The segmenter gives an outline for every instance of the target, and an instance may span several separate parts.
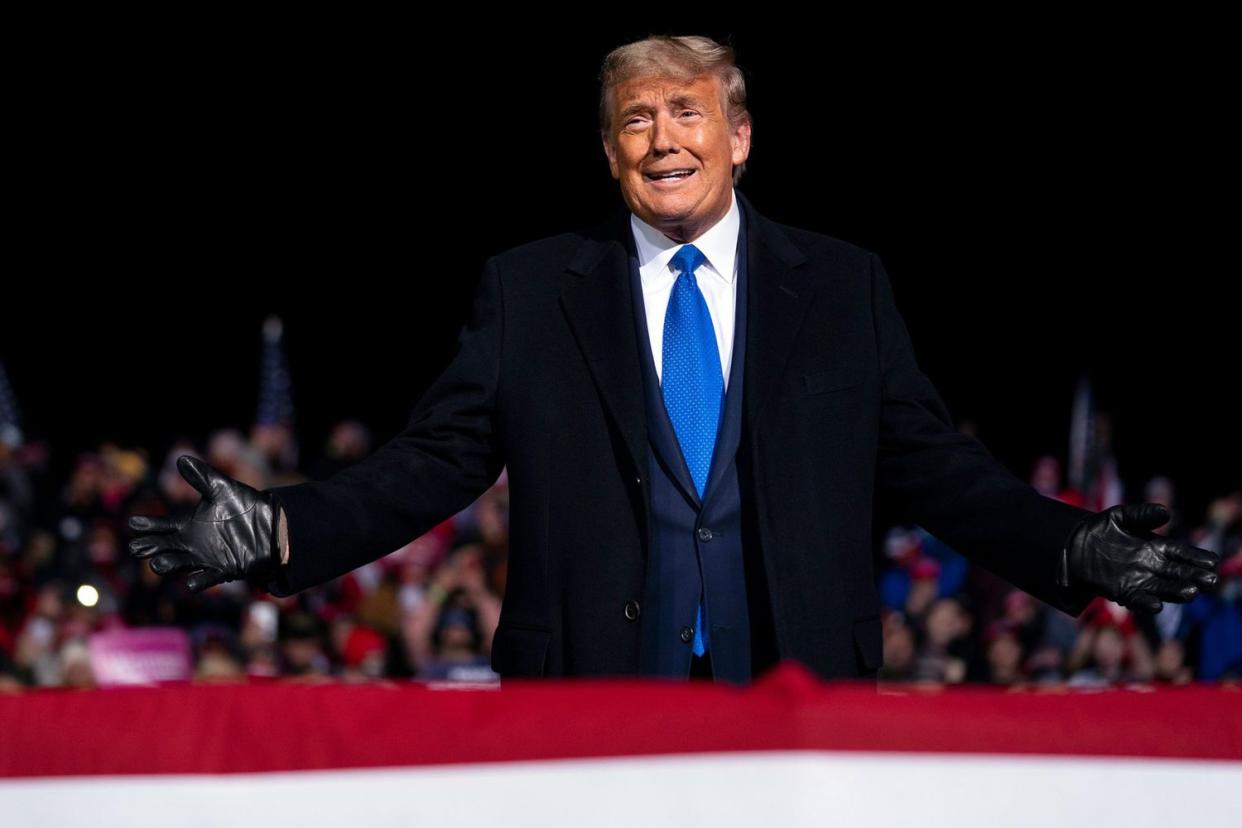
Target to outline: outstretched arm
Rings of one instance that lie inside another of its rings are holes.
[[[873,253],[871,265],[872,309],[882,370],[882,394],[876,488],[878,496],[887,499],[905,522],[917,523],[962,554],[1039,599],[1077,617],[1095,595],[1085,589],[1061,585],[1062,557],[1072,531],[1089,512],[1043,495],[1008,470],[976,439],[957,430],[941,397],[916,362],[907,328],[896,306],[890,281],[879,259]]]
[[[894,501],[899,514],[923,527],[971,559],[1047,603],[1077,617],[1097,594],[1132,609],[1152,613],[1161,610],[1163,601],[1185,602],[1218,581],[1219,554],[1153,534],[1169,517],[1168,510],[1156,502],[1117,506],[1095,513],[1044,496],[998,463],[980,442],[955,430],[943,401],[915,361],[906,327],[895,305],[890,282],[877,256],[872,256],[872,306],[881,356],[882,398],[877,490]]]
[[[496,481],[504,464],[496,413],[503,329],[502,284],[494,258],[488,258],[474,296],[469,319],[459,334],[457,350],[450,364],[418,401],[404,430],[365,459],[322,481],[312,481],[269,489],[287,518],[287,543],[282,549],[288,561],[264,587],[275,596],[286,596],[327,581],[388,554],[465,508]]]

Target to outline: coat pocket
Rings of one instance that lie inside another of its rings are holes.
[[[843,364],[826,369],[803,374],[806,395],[810,395],[842,390],[854,387],[862,384],[864,378],[861,366],[850,364]]]
[[[552,634],[550,630],[535,628],[500,625],[493,636],[491,659],[492,669],[503,677],[540,677],[544,675],[547,654]]]

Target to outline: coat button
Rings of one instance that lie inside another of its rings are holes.
[[[703,527],[698,529],[697,535],[699,539],[706,542],[712,540],[713,534],[709,528]]]
[[[632,621],[636,620],[640,613],[640,607],[637,601],[627,601],[624,607],[624,613],[627,620]]]
[[[636,474],[634,478],[634,483],[640,487],[642,483],[642,478],[640,474]]]
[[[693,628],[689,626],[683,626],[680,632],[680,637],[682,641],[687,643],[693,640],[694,632]]]

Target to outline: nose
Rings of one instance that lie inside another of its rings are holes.
[[[658,155],[680,151],[676,138],[671,117],[666,112],[660,112],[655,116],[652,128],[652,141],[651,150]]]

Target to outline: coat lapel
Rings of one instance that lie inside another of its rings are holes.
[[[628,232],[629,209],[623,206],[585,236],[566,267],[574,276],[568,279],[560,297],[561,304],[588,365],[603,404],[617,426],[620,436],[634,468],[645,471],[647,434],[645,418],[643,382],[632,315],[632,300],[628,271],[628,260],[623,233]]]
[[[624,205],[585,235],[566,267],[573,277],[567,279],[560,301],[604,405],[614,422],[634,469],[645,469],[647,432],[642,373],[632,315],[633,300],[629,277],[626,235],[630,233],[629,208]],[[763,406],[771,395],[786,364],[816,287],[809,268],[804,266],[808,259],[779,226],[759,214],[740,191],[736,191],[740,209],[745,210],[748,272],[746,346],[743,358],[744,384],[744,426],[753,438]]]
[[[746,352],[744,356],[746,392],[744,398],[745,428],[752,439],[756,433],[759,415],[782,375],[817,286],[806,256],[777,224],[758,213],[743,194],[737,191],[738,200],[748,219],[748,311]]]

